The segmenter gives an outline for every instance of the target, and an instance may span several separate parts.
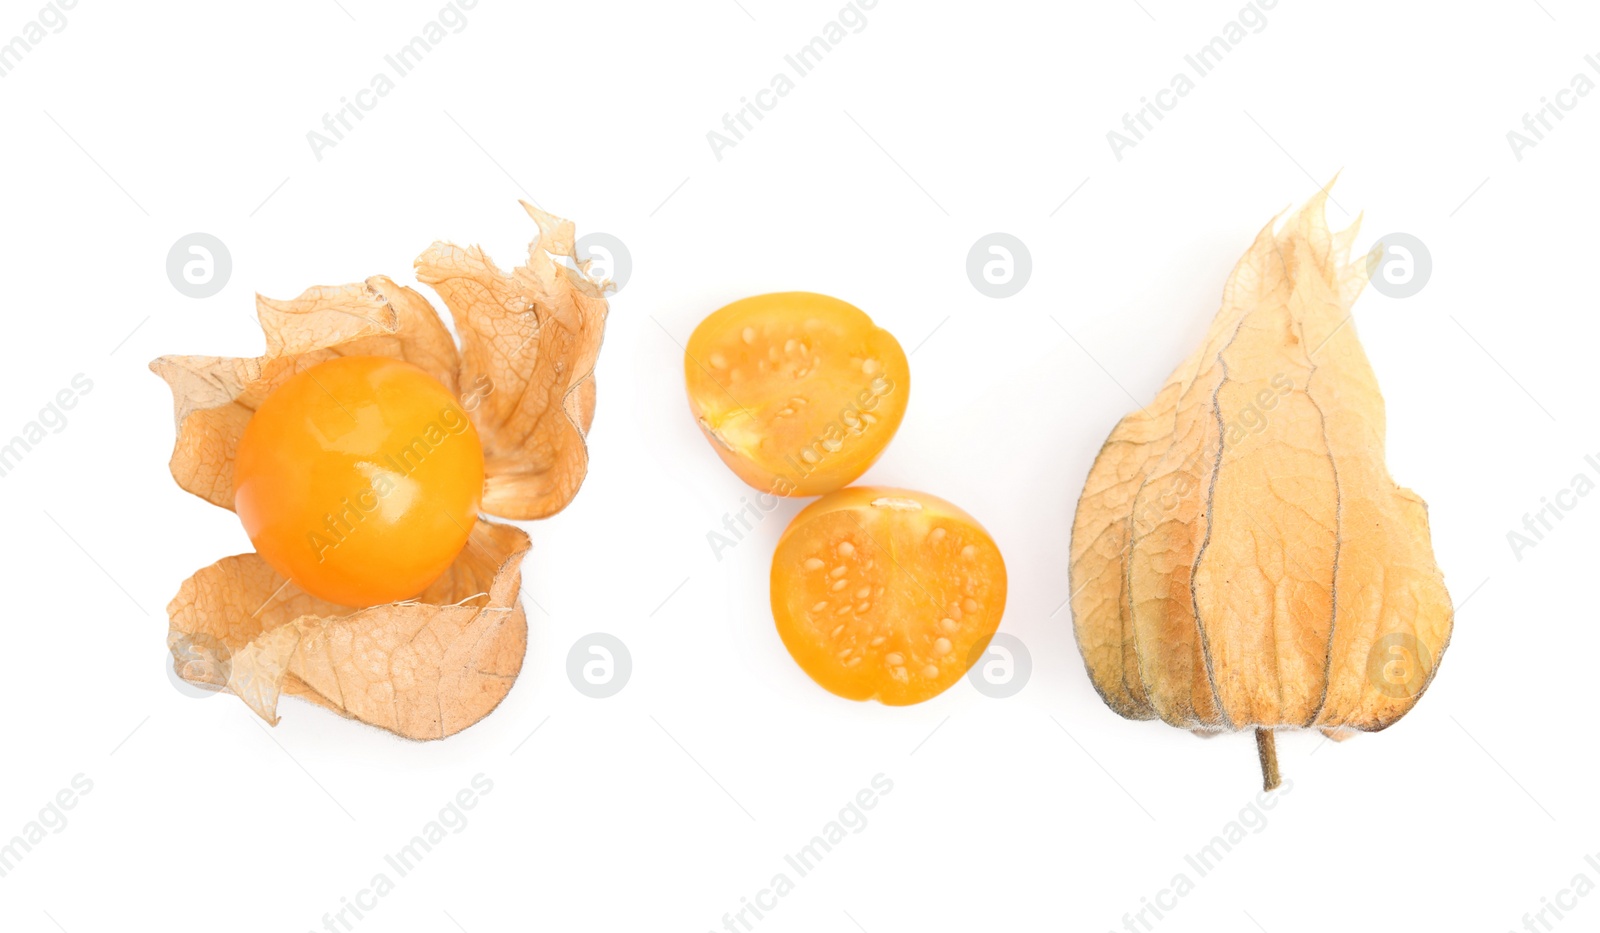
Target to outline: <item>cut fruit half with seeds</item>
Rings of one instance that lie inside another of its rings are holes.
[[[685,372],[691,411],[720,458],[744,481],[761,491],[784,496],[822,495],[856,480],[880,455],[902,422],[909,391],[909,364],[897,340],[859,309],[841,300],[814,293],[790,292],[760,295],[732,303],[708,316],[694,331],[685,350]]]
[[[832,693],[854,700],[876,699],[887,705],[909,705],[934,697],[958,681],[981,654],[1002,619],[1006,595],[1006,570],[994,540],[972,516],[945,500],[923,493],[883,487],[854,487],[825,496],[801,511],[781,536],[774,555],[771,574],[771,604],[778,631],[792,657],[811,678]]]

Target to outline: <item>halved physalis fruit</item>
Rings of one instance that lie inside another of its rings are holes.
[[[1001,621],[1008,587],[1004,562],[994,540],[972,516],[943,499],[923,493],[884,487],[853,487],[825,496],[801,510],[779,539],[771,570],[771,604],[778,631],[791,656],[812,679],[836,695],[857,700],[876,699],[887,705],[907,705],[933,698],[959,680],[979,657]]]
[[[240,438],[234,465],[236,511],[262,559],[310,594],[346,606],[367,606],[417,596],[453,563],[475,525],[484,485],[484,460],[479,435],[451,391],[417,366],[390,358],[353,356],[332,359],[300,372],[271,392],[250,419]]]
[[[690,407],[718,455],[741,479],[761,491],[786,496],[822,495],[840,488],[859,477],[881,454],[902,421],[909,392],[908,361],[896,339],[855,306],[825,295],[803,292],[763,294],[734,302],[709,315],[694,331],[686,348],[685,366]]]

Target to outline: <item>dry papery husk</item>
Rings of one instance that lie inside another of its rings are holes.
[[[233,461],[242,430],[265,397],[293,375],[336,356],[382,356],[408,361],[430,373],[460,398],[484,445],[486,475],[482,511],[507,519],[540,519],[560,511],[576,493],[588,467],[585,437],[594,411],[594,369],[607,313],[606,288],[575,255],[573,224],[523,204],[540,229],[526,264],[504,274],[478,248],[436,243],[416,260],[418,278],[438,291],[454,319],[460,349],[426,297],[381,275],[351,285],[314,287],[289,302],[256,298],[267,353],[257,358],[166,356],[150,365],[173,389],[177,435],[170,470],[181,487],[218,506],[233,509]],[[528,536],[517,528],[480,519],[450,571],[413,600],[360,609],[335,605],[306,594],[252,553],[226,558],[187,579],[169,606],[169,645],[183,679],[236,693],[268,723],[277,723],[277,698],[286,692],[411,739],[443,738],[479,720],[504,698],[520,669],[528,633],[519,597],[521,560],[529,548]]]
[[[1156,719],[1201,735],[1254,729],[1267,788],[1279,782],[1273,730],[1314,728],[1335,739],[1386,728],[1410,710],[1431,681],[1452,632],[1453,608],[1432,551],[1426,505],[1416,494],[1395,484],[1385,468],[1385,406],[1349,315],[1366,279],[1366,262],[1348,260],[1359,222],[1336,234],[1325,226],[1325,190],[1275,232],[1270,222],[1231,274],[1220,309],[1200,347],[1170,377],[1152,404],[1126,416],[1113,430],[1088,475],[1072,531],[1070,589],[1077,640],[1095,687],[1112,710],[1129,719]]]

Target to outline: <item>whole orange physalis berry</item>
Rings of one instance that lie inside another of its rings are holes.
[[[476,523],[484,482],[484,458],[478,434],[452,392],[420,368],[405,362],[379,357],[342,357],[310,367],[272,391],[251,418],[240,439],[235,460],[235,509],[260,556],[309,594],[343,605],[366,606],[417,596],[452,564]]]

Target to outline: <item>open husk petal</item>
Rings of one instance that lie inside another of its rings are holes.
[[[587,470],[586,432],[594,409],[593,371],[607,314],[606,284],[593,278],[575,254],[573,224],[524,203],[540,230],[538,239],[531,244],[527,263],[506,274],[479,248],[436,243],[415,261],[419,280],[433,287],[446,303],[462,339],[460,385],[475,403],[467,406],[485,449],[486,482],[482,508],[488,513],[512,519],[540,519],[560,511],[574,496]]]
[[[173,393],[177,436],[169,467],[180,487],[218,506],[233,509],[233,463],[238,441],[253,412],[270,392],[297,373],[337,356],[381,356],[408,361],[427,371],[453,392],[458,392],[458,357],[454,341],[435,311],[423,296],[380,275],[361,283],[310,288],[296,299],[283,301],[257,296],[257,315],[266,337],[266,354],[255,358],[164,356],[151,363],[150,368],[167,382]]]
[[[278,699],[283,693],[301,697],[340,714],[415,740],[446,738],[482,719],[503,700],[520,670],[527,643],[526,617],[519,599],[522,560],[531,545],[525,531],[481,520],[452,567],[416,599],[357,610],[313,598],[278,574],[254,553],[225,558],[188,578],[167,608],[171,622],[168,641],[181,678],[234,693],[267,722],[276,724]]]

